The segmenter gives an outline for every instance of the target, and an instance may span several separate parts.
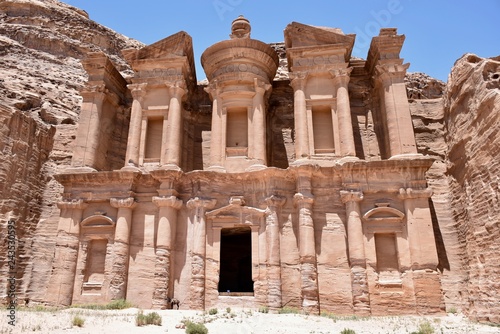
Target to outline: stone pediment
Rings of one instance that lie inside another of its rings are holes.
[[[323,45],[342,45],[347,47],[350,51],[354,45],[355,35],[353,34],[344,34],[341,29],[335,28],[319,27],[307,25],[295,22],[292,22],[286,27],[284,32],[285,38],[285,45],[287,49],[301,47],[315,47]]]
[[[160,71],[164,68],[169,70],[169,75],[175,74],[179,75],[177,68],[184,68],[182,71],[187,80],[195,83],[196,79],[192,39],[190,35],[183,31],[181,31],[152,44],[139,49],[126,49],[121,52],[126,60],[136,72],[156,70],[154,71]]]
[[[144,47],[140,49],[127,49],[122,51],[123,54],[127,62],[132,62],[137,60],[170,58],[175,57],[189,56],[193,54],[192,39],[188,33],[181,31],[176,33],[150,45]]]
[[[206,213],[207,219],[227,221],[236,221],[242,224],[250,222],[254,222],[265,215],[265,210],[253,207],[245,206],[242,198],[238,196],[239,197],[232,197],[229,205],[211,211]]]

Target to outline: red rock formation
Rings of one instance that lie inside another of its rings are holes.
[[[500,256],[499,246],[500,228],[500,188],[499,184],[500,166],[498,157],[500,152],[500,59],[484,59],[472,54],[466,54],[456,62],[449,78],[444,97],[445,107],[446,140],[449,148],[447,156],[449,161],[448,172],[451,184],[452,210],[464,258],[464,269],[467,273],[468,279],[463,292],[467,297],[466,309],[471,318],[483,321],[500,322],[500,289],[498,284]]]
[[[87,76],[79,60],[91,51],[104,51],[124,74],[130,73],[128,66],[120,57],[120,49],[142,45],[137,42],[114,32],[90,20],[84,11],[54,0],[36,1],[7,0],[0,2],[0,140],[0,218],[2,235],[8,219],[15,219],[18,239],[17,296],[21,300],[26,293],[31,298],[44,301],[46,285],[44,277],[50,273],[59,211],[55,204],[60,196],[61,186],[51,177],[70,163],[72,152],[72,142],[75,137],[81,99],[77,90],[82,88]],[[7,276],[7,263],[2,256],[0,264],[0,286],[5,287]],[[0,253],[5,254],[6,243],[1,242]],[[35,271],[37,279],[31,280],[31,276]]]

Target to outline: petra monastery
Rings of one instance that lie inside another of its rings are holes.
[[[404,79],[408,65],[398,56],[405,38],[394,29],[383,29],[372,41],[367,61],[350,59],[355,36],[342,33],[339,29],[320,28],[293,22],[284,31],[293,106],[294,142],[292,152],[275,135],[280,132],[280,119],[270,113],[272,90],[283,82],[273,80],[280,62],[274,47],[250,38],[250,23],[241,16],[233,21],[230,39],[212,45],[201,55],[208,82],[205,88],[212,110],[210,127],[186,118],[183,105],[190,102],[201,87],[197,86],[191,37],[183,31],[143,48],[122,51],[135,74],[128,83],[103,53],[92,53],[82,63],[90,78],[82,93],[83,103],[71,167],[55,177],[64,187],[53,268],[49,285],[49,296],[57,306],[107,301],[124,298],[144,308],[166,308],[166,296],[180,299],[182,308],[199,309],[232,306],[265,306],[276,310],[286,305],[298,307],[309,313],[324,311],[361,314],[414,313],[434,313],[443,309],[437,252],[429,203],[431,192],[424,177],[433,160],[417,153]],[[352,124],[363,114],[369,127]],[[130,121],[123,116],[126,109],[131,108]]]

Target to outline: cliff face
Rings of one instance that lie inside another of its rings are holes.
[[[80,61],[89,51],[104,51],[125,75],[131,72],[119,53],[121,49],[140,46],[140,43],[118,34],[90,20],[84,11],[53,0],[38,1],[16,0],[5,0],[0,3],[0,227],[3,236],[9,219],[15,220],[18,239],[17,252],[17,297],[21,299],[27,294],[33,299],[44,300],[46,279],[50,273],[59,213],[56,204],[62,189],[52,176],[70,164],[72,152],[72,142],[75,137],[81,100],[78,91],[88,79]],[[5,287],[8,276],[7,262],[3,256],[0,261],[0,286]],[[0,253],[6,254],[7,243],[1,242]]]
[[[85,84],[87,77],[80,62],[87,52],[104,51],[126,77],[131,70],[121,57],[120,50],[141,45],[90,20],[85,12],[54,0],[3,0],[0,5],[0,229],[3,235],[9,219],[15,219],[18,239],[17,288],[18,299],[27,296],[36,302],[44,302],[52,264],[59,212],[57,205],[62,189],[52,176],[70,165],[81,100],[78,91]],[[500,323],[499,291],[498,284],[500,254],[498,247],[500,212],[499,162],[500,138],[498,134],[500,121],[500,59],[482,59],[473,55],[466,55],[456,63],[447,85],[420,73],[408,73],[406,81],[418,151],[436,159],[426,176],[433,193],[431,204],[434,227],[439,256],[442,286],[446,307],[468,312],[472,318]],[[287,79],[286,58],[281,44],[272,45],[280,55],[280,65],[270,101],[270,110],[274,118],[269,135],[282,139],[280,154],[273,154],[275,167],[286,168],[293,155],[293,99]],[[193,128],[198,127],[208,130],[210,126],[210,102],[200,87],[199,103],[188,107],[185,119],[190,121],[185,137],[201,132]],[[5,290],[8,269],[5,257],[0,257],[0,286]],[[0,254],[6,254],[6,243],[0,243]],[[203,169],[201,165],[185,163],[193,169]],[[363,126],[369,129],[373,124],[368,120]],[[202,156],[203,146],[197,151],[190,151]],[[191,141],[205,142],[204,138],[196,138]],[[186,154],[185,160],[193,159]]]
[[[498,158],[500,153],[500,57],[493,59],[484,59],[468,53],[457,61],[450,75],[444,98],[445,108],[446,140],[448,144],[448,158],[450,166],[448,173],[451,186],[452,208],[460,243],[464,248],[464,268],[467,273],[468,283],[463,293],[468,295],[468,309],[471,317],[483,321],[500,322],[500,290],[498,280],[500,273],[500,253],[499,249],[500,225],[500,162]]]

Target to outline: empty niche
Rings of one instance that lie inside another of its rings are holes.
[[[240,107],[238,108],[229,108],[227,112],[226,148],[227,154],[229,156],[246,156],[247,149],[248,145],[248,122],[247,107]]]
[[[334,144],[333,127],[332,114],[330,106],[320,105],[322,106],[313,106],[312,109],[313,134],[314,146],[314,154],[334,153]]]
[[[149,118],[147,124],[146,138],[145,157],[145,162],[159,162],[161,154],[162,135],[163,125],[163,118]]]

